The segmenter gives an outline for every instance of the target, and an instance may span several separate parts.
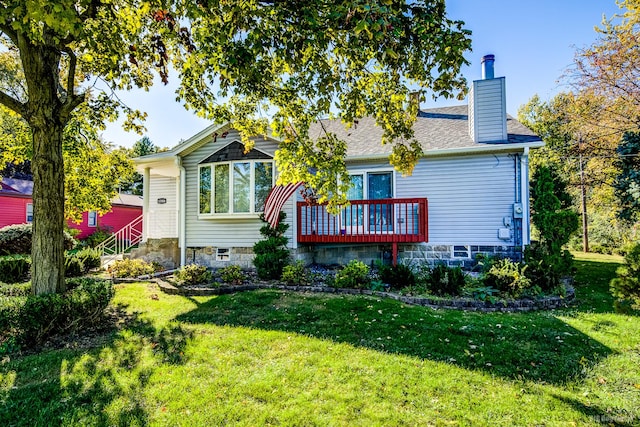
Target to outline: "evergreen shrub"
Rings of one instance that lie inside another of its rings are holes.
[[[280,211],[278,224],[274,227],[267,223],[259,230],[264,239],[255,243],[253,249],[255,255],[253,263],[256,268],[259,278],[266,280],[280,279],[284,268],[289,262],[290,255],[289,251],[286,247],[289,239],[283,235],[290,226],[283,222],[287,215]],[[264,222],[264,214],[260,216]]]
[[[626,250],[625,260],[625,264],[617,269],[617,277],[610,282],[610,287],[612,295],[617,299],[616,303],[616,307],[623,307],[629,304],[633,309],[640,310],[640,243],[636,243]]]

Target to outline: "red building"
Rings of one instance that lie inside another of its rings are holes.
[[[112,199],[112,210],[104,215],[100,215],[95,211],[84,212],[80,223],[68,221],[69,227],[79,229],[80,233],[76,238],[81,239],[93,233],[99,228],[115,232],[121,229],[142,214],[142,196],[120,194]],[[0,184],[0,228],[8,225],[30,223],[33,219],[32,195],[33,185],[32,181],[7,178],[3,178]]]

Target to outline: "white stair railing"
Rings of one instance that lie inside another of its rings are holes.
[[[103,261],[103,265],[116,258],[120,255],[125,253],[130,249],[135,246],[141,241],[143,236],[142,228],[143,215],[141,215],[110,236],[95,248],[100,251]]]

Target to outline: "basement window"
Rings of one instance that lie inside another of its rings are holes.
[[[230,261],[230,249],[228,248],[217,248],[216,253],[216,261],[223,261],[227,262]]]
[[[453,248],[453,252],[452,257],[455,258],[465,258],[467,259],[471,257],[470,250],[470,246],[466,245],[454,245]]]

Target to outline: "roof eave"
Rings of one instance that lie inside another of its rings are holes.
[[[422,157],[438,157],[454,155],[465,155],[506,152],[517,151],[523,150],[525,148],[539,148],[545,145],[543,141],[538,141],[536,142],[519,143],[497,144],[490,144],[482,146],[440,149],[434,149],[426,150]],[[357,156],[348,156],[345,161],[361,161],[387,159],[391,153],[382,153],[378,154],[374,154]]]

